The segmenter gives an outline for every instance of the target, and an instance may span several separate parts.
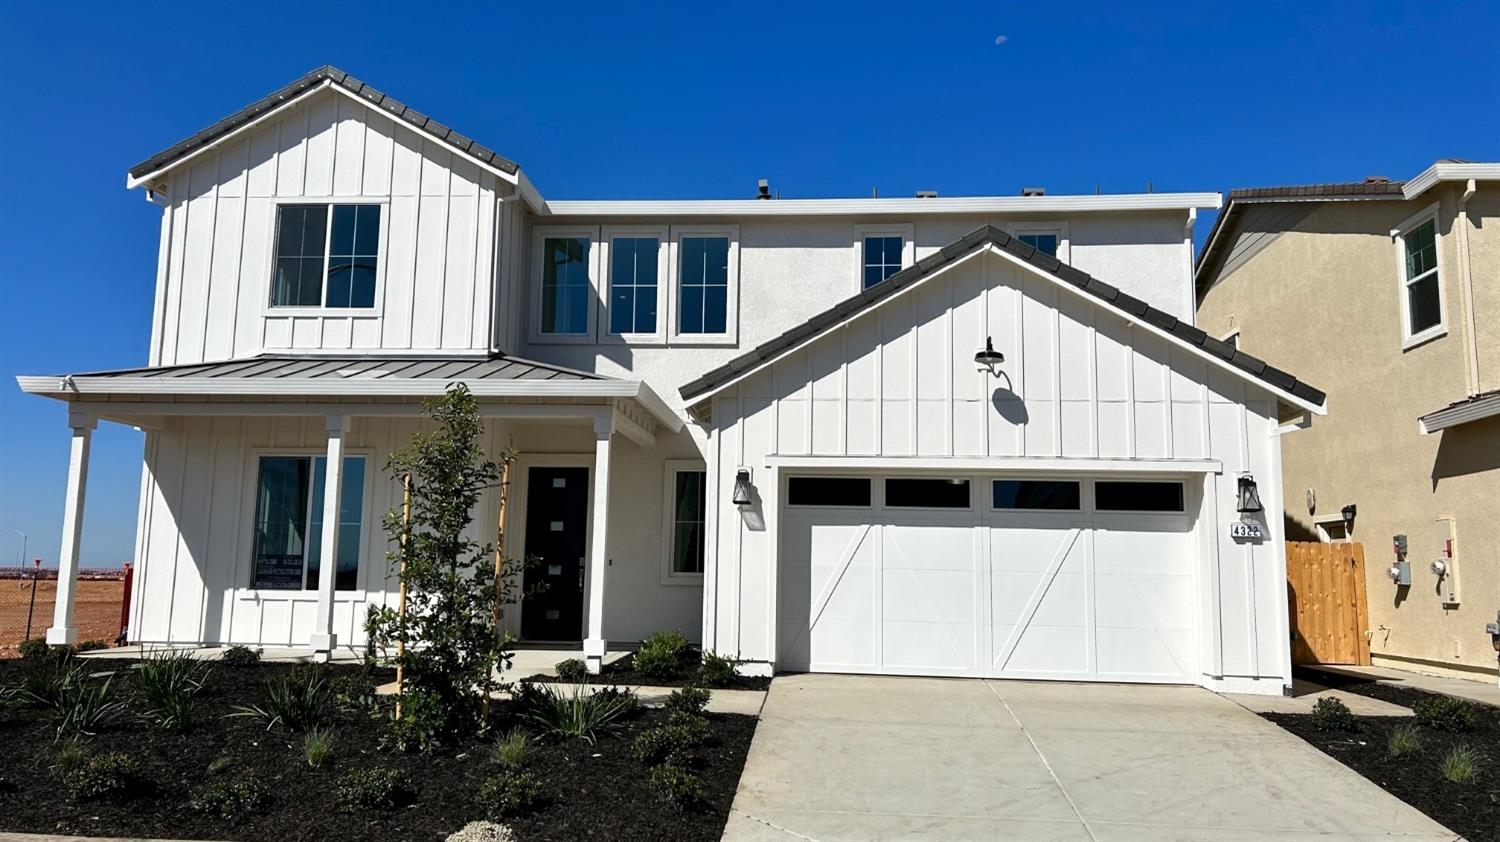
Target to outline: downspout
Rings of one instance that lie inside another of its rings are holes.
[[[1184,320],[1189,325],[1196,326],[1196,304],[1197,300],[1196,281],[1194,269],[1193,239],[1197,215],[1196,208],[1189,208],[1184,233],[1188,281],[1186,285],[1187,289],[1186,316]]]
[[[1466,333],[1467,385],[1467,395],[1471,397],[1480,393],[1480,379],[1472,272],[1469,243],[1469,225],[1467,213],[1467,204],[1477,191],[1477,180],[1469,179],[1459,200],[1457,217],[1460,284]]]
[[[516,282],[504,268],[511,257],[507,245],[515,246],[514,242],[507,244],[506,233],[511,223],[510,214],[516,212],[508,207],[522,198],[518,188],[509,195],[498,197],[496,219],[492,235],[494,245],[491,250],[493,261],[491,268],[492,282],[492,294],[489,318],[488,352],[492,355],[514,350],[515,338],[507,333],[507,344],[511,348],[502,348],[500,344],[501,322],[511,318],[510,301],[501,298],[507,284]]]

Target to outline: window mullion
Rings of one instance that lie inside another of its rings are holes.
[[[304,515],[303,533],[304,537],[302,575],[302,589],[307,590],[311,556],[311,544],[308,540],[311,536],[311,526],[315,500],[314,491],[317,477],[316,470],[317,458],[308,459],[308,487],[306,491],[307,506]],[[327,528],[325,523],[320,528]],[[320,558],[320,575],[322,562]],[[320,530],[320,544],[321,542],[321,529]],[[325,462],[325,473],[327,468]]]
[[[331,256],[331,239],[333,231],[333,220],[334,204],[326,205],[325,230],[325,241],[323,247],[323,256],[324,266],[320,283],[320,306],[327,307],[327,299],[328,284]]]

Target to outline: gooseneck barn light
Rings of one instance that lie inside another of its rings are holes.
[[[998,367],[1005,362],[1004,355],[994,349],[991,337],[987,336],[984,349],[975,354],[974,359],[976,365],[980,371],[987,371],[993,374],[998,373]]]
[[[1255,513],[1263,511],[1263,507],[1257,492],[1257,485],[1253,477],[1249,474],[1243,474],[1238,479],[1238,502],[1237,511],[1241,513]]]
[[[737,506],[745,507],[751,505],[752,501],[751,490],[751,476],[749,468],[739,468],[736,473],[732,495],[732,502]]]

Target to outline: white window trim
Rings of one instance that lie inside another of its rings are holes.
[[[1060,514],[1083,514],[1087,493],[1086,489],[1087,481],[1081,477],[1034,475],[983,476],[984,488],[980,489],[980,498],[981,508],[993,513]],[[1079,501],[1078,506],[1070,509],[1054,508],[998,507],[994,505],[994,484],[998,481],[1020,481],[1065,482],[1078,485]]]
[[[315,602],[320,598],[317,590],[301,589],[261,589],[254,586],[255,525],[260,462],[264,457],[327,457],[327,449],[312,447],[254,447],[249,449],[245,471],[242,513],[244,525],[237,543],[240,548],[234,568],[234,586],[232,590],[238,599],[262,602],[284,601]],[[374,480],[378,470],[373,447],[345,447],[343,458],[360,457],[365,458],[365,473],[361,504],[361,528],[359,562],[356,588],[352,590],[334,590],[335,602],[361,602],[380,590],[370,586],[371,564],[370,548],[376,546],[378,518],[371,518]],[[304,584],[307,579],[304,560]],[[384,577],[383,565],[379,576]]]
[[[377,197],[273,197],[269,203],[264,267],[261,274],[265,283],[260,299],[263,318],[278,318],[294,316],[325,316],[379,318],[383,311],[389,235],[391,201],[389,196]],[[332,226],[331,221],[332,207],[338,205],[377,205],[381,207],[374,301],[372,307],[277,306],[271,304],[275,275],[279,209],[284,206],[319,205],[329,208],[329,217],[325,232],[322,298],[326,301],[327,287],[327,265],[331,243]]]
[[[1059,240],[1057,259],[1065,263],[1071,263],[1070,248],[1071,244],[1070,235],[1070,227],[1068,221],[1044,222],[1023,222],[1010,223],[1006,228],[1008,234],[1016,237],[1032,234],[1054,234],[1058,236]]]
[[[1446,285],[1443,270],[1442,236],[1438,222],[1439,202],[1435,202],[1403,221],[1390,232],[1395,246],[1399,301],[1400,335],[1403,339],[1402,350],[1409,350],[1447,334]],[[1410,232],[1428,221],[1434,222],[1435,274],[1437,279],[1439,311],[1439,323],[1416,333],[1410,333],[1410,305],[1408,291],[1410,283],[1407,277],[1405,236]]]
[[[596,247],[598,251],[602,294],[599,308],[598,333],[601,343],[608,342],[630,344],[665,344],[671,292],[669,253],[671,249],[670,232],[668,226],[636,225],[603,226]],[[655,332],[611,333],[613,300],[612,291],[613,284],[611,252],[612,240],[617,237],[654,237],[658,239],[657,319]]]
[[[1317,536],[1322,543],[1351,543],[1353,539],[1351,522],[1346,520],[1340,512],[1331,514],[1315,516],[1313,520]],[[1334,538],[1328,533],[1327,526],[1331,524],[1337,524],[1343,527],[1345,535],[1341,538]]]
[[[1234,327],[1229,330],[1218,337],[1219,341],[1229,344],[1237,350],[1241,350],[1239,344],[1239,339],[1241,332],[1240,327]]]
[[[668,333],[670,343],[676,346],[719,346],[736,344],[738,323],[740,238],[738,225],[718,226],[672,226],[671,231],[669,265],[670,290],[669,323]],[[728,287],[726,299],[726,332],[715,334],[681,333],[678,317],[681,299],[681,285],[680,266],[681,240],[685,237],[710,237],[714,236],[728,237],[729,241],[728,270]]]
[[[586,331],[578,334],[557,334],[543,332],[541,328],[543,267],[543,243],[548,238],[585,237],[590,241],[588,267],[589,289],[597,305],[600,287],[600,234],[598,226],[538,226],[533,229],[531,266],[529,285],[530,311],[528,337],[531,344],[595,344],[598,327],[598,306],[588,306]]]
[[[705,473],[705,483],[707,470],[705,461],[693,459],[666,459],[664,463],[662,531],[663,541],[662,566],[660,583],[665,586],[702,586],[704,573],[677,572],[673,571],[673,558],[675,534],[674,516],[676,505],[676,477],[678,473],[688,471]],[[705,520],[712,501],[710,489],[705,485]],[[704,567],[708,565],[708,535],[705,527]]]
[[[880,224],[858,225],[854,227],[852,249],[854,288],[856,292],[863,292],[864,258],[864,245],[866,237],[891,236],[901,236],[903,243],[901,269],[907,268],[915,264],[914,224]]]

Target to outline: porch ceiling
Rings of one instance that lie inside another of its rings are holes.
[[[463,383],[476,397],[504,401],[496,405],[513,408],[518,404],[595,403],[608,406],[631,401],[649,417],[675,433],[683,427],[683,419],[644,382],[614,378],[511,356],[265,355],[244,359],[185,365],[114,370],[50,376],[17,376],[17,383],[24,392],[81,405],[87,402],[103,416],[146,410],[144,402],[160,415],[188,411],[190,406],[212,405],[231,412],[241,402],[274,409],[279,403],[290,414],[310,414],[308,400],[321,399],[340,405],[357,400],[360,407],[349,414],[401,414],[409,399],[441,394],[453,383]]]

